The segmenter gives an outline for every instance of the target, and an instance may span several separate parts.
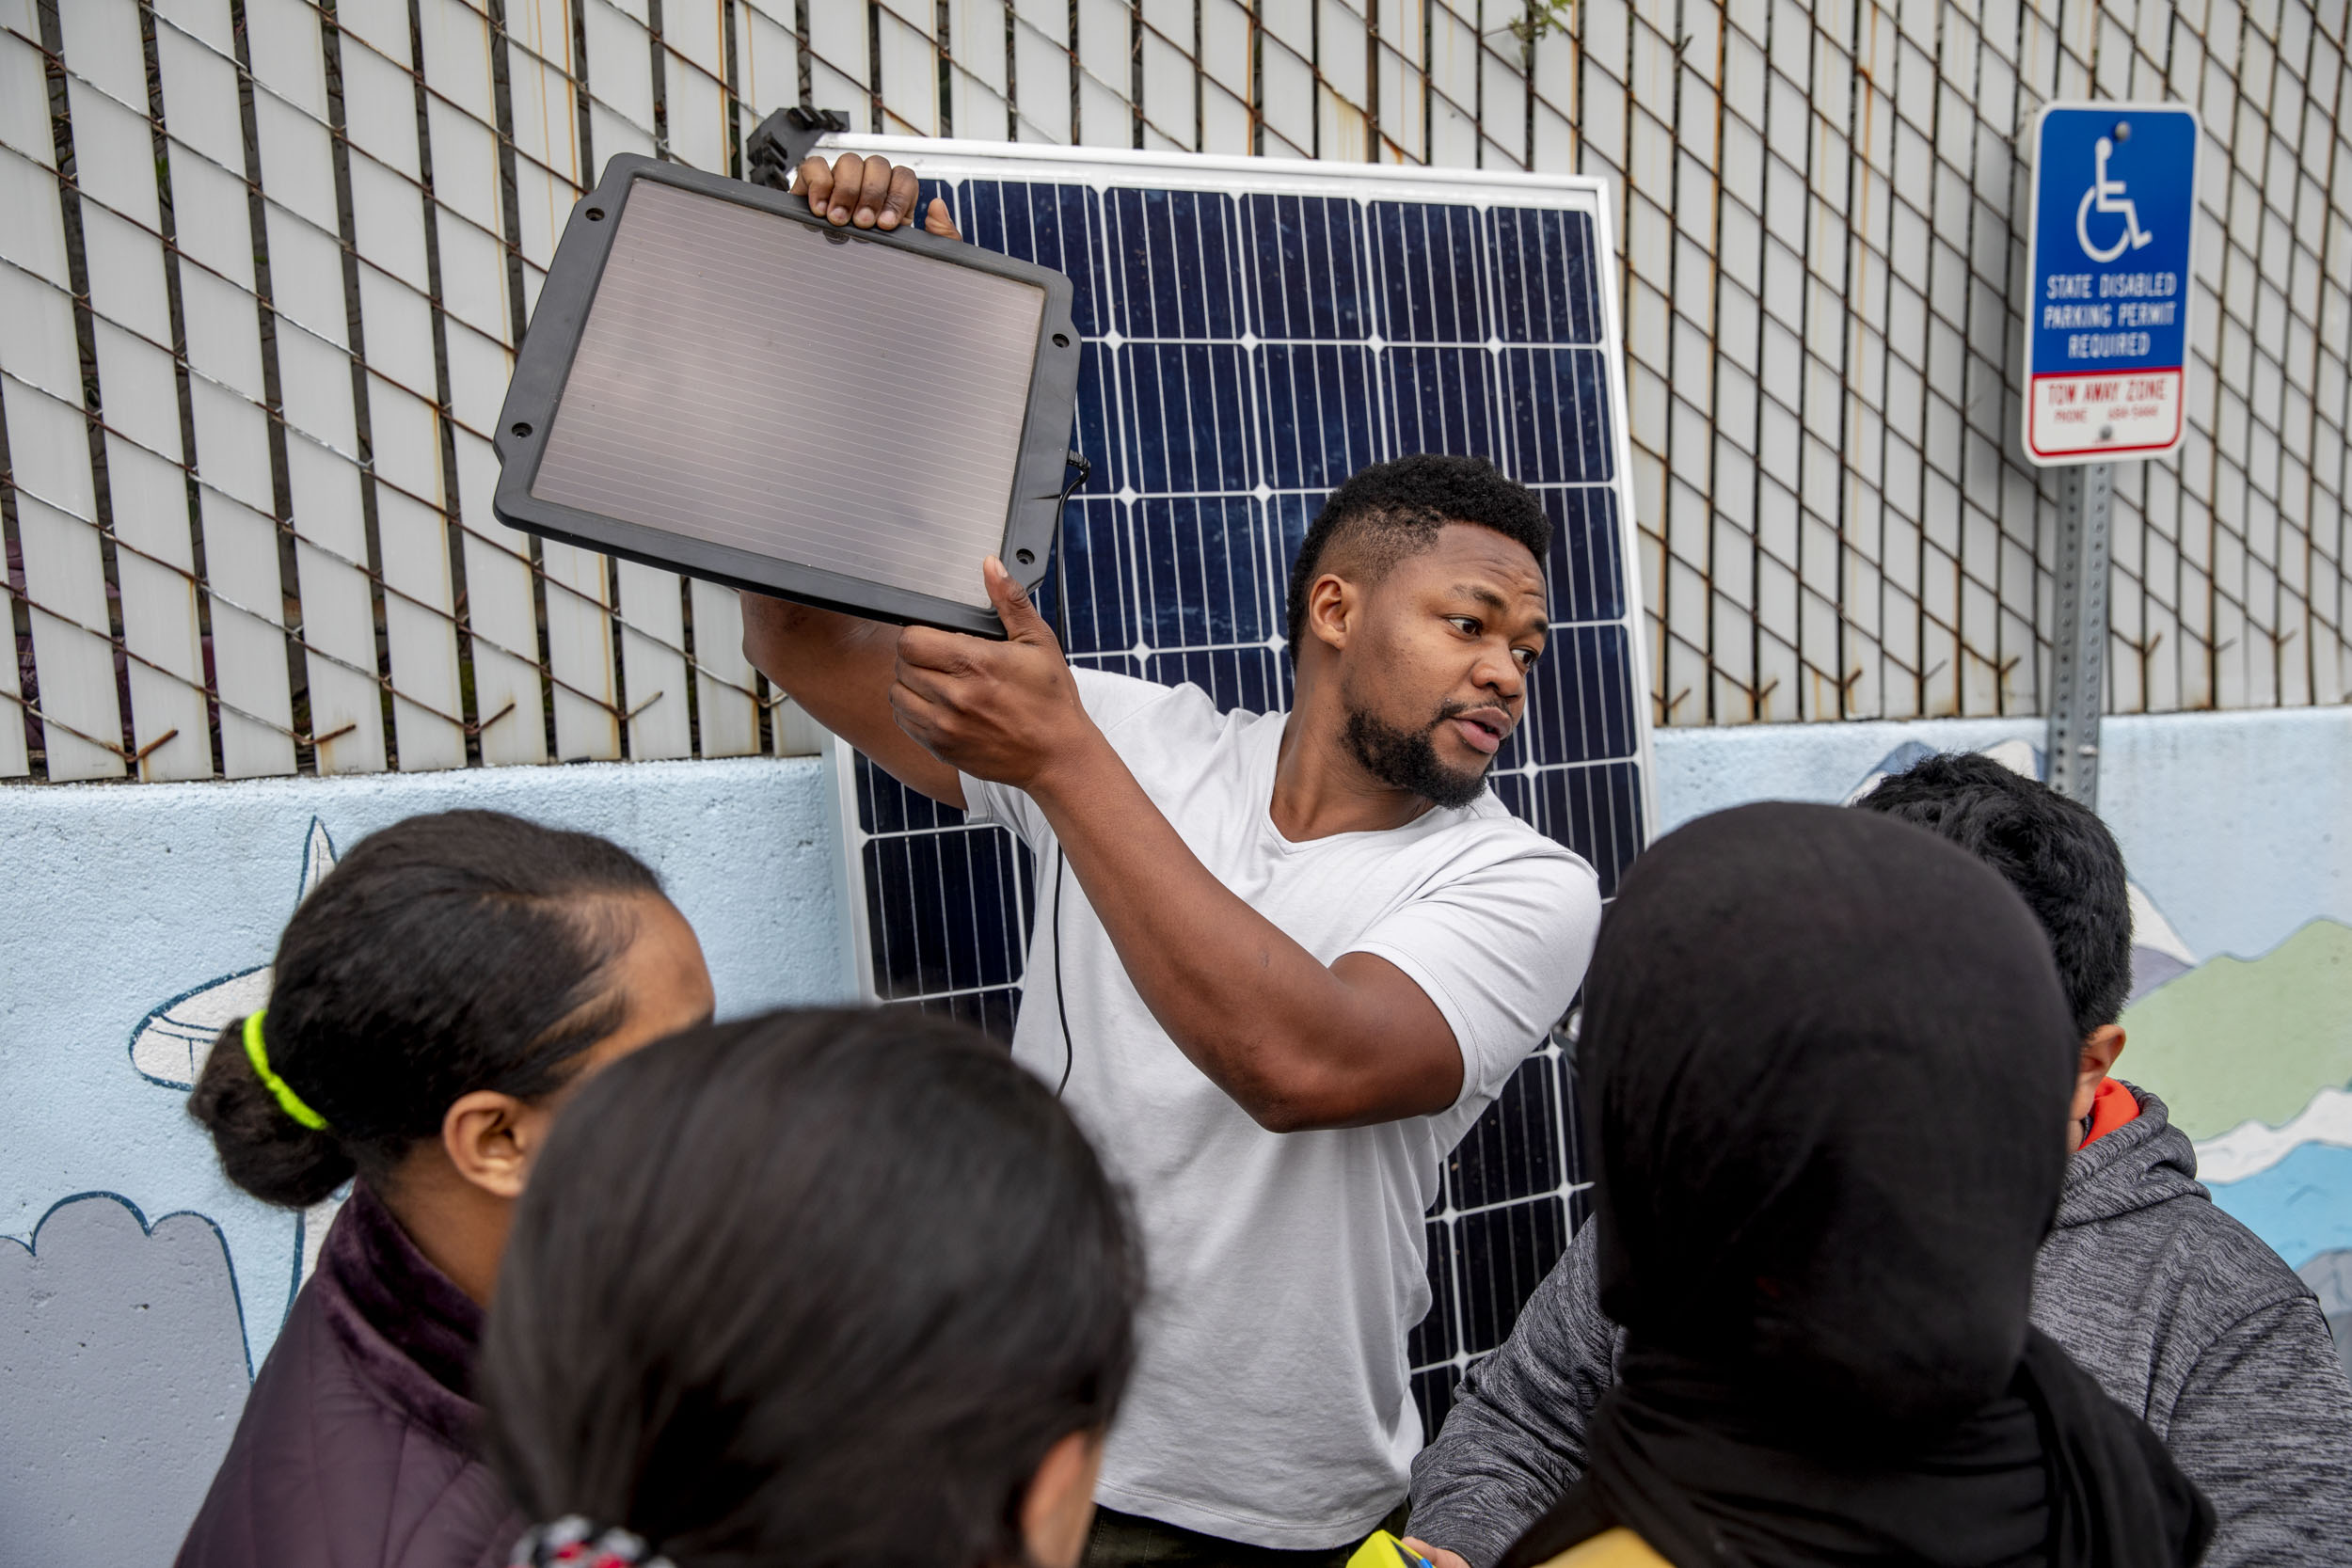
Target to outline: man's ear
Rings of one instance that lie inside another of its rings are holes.
[[[2108,1074],[2125,1044],[2125,1033],[2119,1024],[2109,1023],[2095,1029],[2084,1038],[2078,1062],[2077,1084],[2071,1114],[2076,1122],[2090,1115],[2099,1085]]]
[[[543,1133],[546,1117],[512,1095],[479,1089],[458,1098],[445,1113],[441,1139],[445,1153],[461,1178],[485,1192],[511,1201],[521,1196],[531,1159]]]
[[[1310,585],[1305,604],[1309,634],[1337,651],[1343,650],[1359,614],[1360,602],[1356,587],[1335,574],[1324,573]]]

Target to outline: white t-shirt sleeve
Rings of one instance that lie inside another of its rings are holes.
[[[1582,979],[1596,940],[1601,909],[1596,874],[1581,858],[1530,832],[1513,835],[1516,850],[1478,860],[1384,918],[1350,946],[1394,963],[1428,994],[1453,1031],[1465,1066],[1458,1104],[1482,1104],[1499,1094],[1519,1064],[1565,1012]]]
[[[1175,698],[1178,689],[1116,673],[1073,667],[1072,672],[1084,707],[1117,747],[1119,726],[1152,705]],[[1017,787],[960,774],[966,805],[967,821],[1004,826],[1031,849],[1037,849],[1051,833],[1044,817],[1033,800]]]

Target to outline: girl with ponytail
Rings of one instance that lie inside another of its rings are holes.
[[[695,936],[644,865],[612,843],[490,812],[461,811],[410,818],[362,840],[301,905],[279,942],[267,1008],[226,1028],[201,1071],[188,1108],[210,1133],[229,1180],[267,1203],[302,1210],[352,1184],[318,1259],[254,1386],[227,1458],[178,1558],[181,1568],[264,1563],[276,1568],[455,1568],[501,1562],[519,1528],[503,1489],[476,1456],[472,1366],[514,1207],[561,1102],[594,1071],[642,1045],[708,1018],[712,986]]]

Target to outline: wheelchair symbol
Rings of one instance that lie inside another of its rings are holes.
[[[2125,182],[2106,178],[2113,142],[2104,135],[2095,142],[2095,181],[2085,192],[2077,210],[2076,232],[2084,252],[2094,261],[2105,264],[2120,257],[2127,247],[2137,249],[2152,242],[2153,236],[2139,228],[2135,203],[2125,195]],[[2111,245],[2104,248],[2092,245],[2087,221],[2094,211],[2103,214],[2122,214],[2125,227]]]

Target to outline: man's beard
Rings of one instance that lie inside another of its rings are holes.
[[[1433,741],[1435,727],[1449,716],[1443,713],[1423,730],[1406,730],[1390,725],[1366,710],[1350,705],[1343,736],[1353,754],[1363,768],[1382,784],[1426,799],[1440,808],[1456,809],[1473,802],[1486,788],[1485,768],[1467,774],[1449,769],[1439,759]]]

